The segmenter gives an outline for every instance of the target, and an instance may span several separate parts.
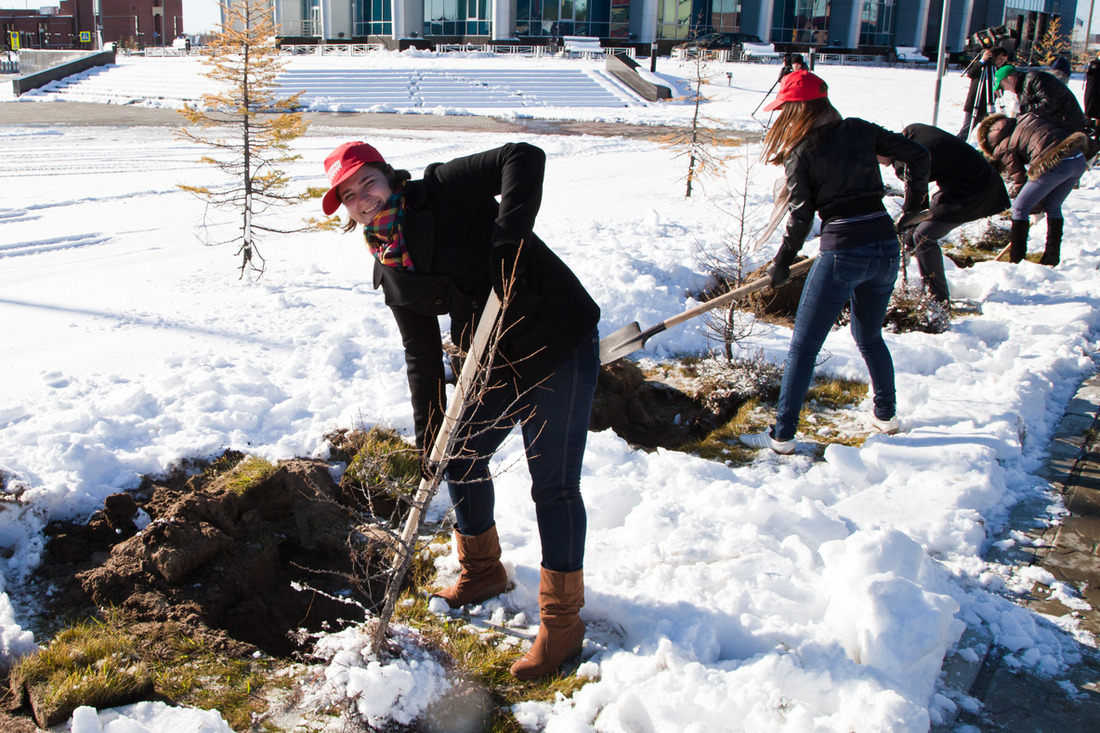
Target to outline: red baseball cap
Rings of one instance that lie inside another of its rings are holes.
[[[324,214],[330,216],[340,208],[340,201],[337,189],[340,184],[352,176],[364,164],[374,162],[385,163],[384,157],[372,146],[362,141],[356,141],[343,144],[336,148],[325,160],[324,165],[330,188],[325,194],[322,200],[322,206]]]
[[[793,71],[784,76],[780,89],[775,100],[763,107],[764,111],[774,111],[787,102],[802,102],[827,97],[827,84],[823,79],[808,71]]]

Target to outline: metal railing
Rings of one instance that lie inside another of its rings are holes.
[[[8,52],[0,53],[0,74],[19,74],[19,62],[17,54],[9,54]]]
[[[815,63],[832,63],[842,65],[883,65],[888,63],[886,57],[881,55],[855,54],[825,53],[814,53],[814,59]]]
[[[318,37],[321,35],[320,30],[320,23],[312,20],[284,20],[280,22],[279,33],[280,35],[292,37]]]
[[[179,49],[169,46],[147,46],[142,50],[145,57],[177,57],[189,55],[189,51],[184,49]]]
[[[379,43],[359,44],[336,44],[322,43],[320,44],[284,44],[279,47],[280,54],[287,55],[350,56],[363,55],[373,52],[385,50],[385,46]]]

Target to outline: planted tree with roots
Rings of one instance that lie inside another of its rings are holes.
[[[218,84],[219,91],[204,95],[198,104],[185,106],[180,112],[198,129],[180,128],[178,136],[209,148],[213,151],[200,159],[224,173],[224,183],[179,187],[206,201],[208,207],[223,208],[241,213],[240,234],[218,241],[211,237],[208,218],[204,218],[202,239],[208,246],[239,243],[241,277],[248,269],[262,276],[265,265],[257,247],[260,233],[293,233],[325,226],[312,218],[301,226],[289,229],[274,226],[265,217],[278,207],[300,203],[312,197],[310,192],[294,193],[289,190],[289,177],[281,168],[300,157],[289,152],[289,143],[304,134],[308,125],[297,111],[301,92],[287,96],[279,94],[276,79],[283,66],[276,44],[276,29],[269,0],[232,0],[222,4],[224,25],[201,51],[209,68],[205,75]]]

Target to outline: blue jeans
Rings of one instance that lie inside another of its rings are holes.
[[[1089,165],[1083,154],[1077,156],[1063,160],[1052,169],[1035,180],[1030,180],[1025,183],[1013,202],[1011,216],[1015,220],[1025,220],[1039,205],[1049,218],[1062,219],[1061,204],[1065,201]]]
[[[599,338],[595,328],[575,352],[543,382],[521,394],[513,382],[499,383],[490,389],[462,427],[460,449],[447,466],[448,487],[455,511],[457,531],[464,535],[478,535],[494,526],[494,488],[488,460],[519,422],[532,484],[531,494],[534,501],[542,551],[542,566],[551,571],[570,572],[582,569],[586,529],[586,513],[580,490],[580,478],[599,366]]]
[[[874,414],[885,421],[895,415],[896,397],[892,357],[881,335],[884,319],[899,267],[900,256],[898,242],[894,239],[858,247],[822,252],[812,267],[803,288],[783,375],[773,435],[776,440],[786,441],[794,438],[803,401],[811,383],[816,360],[825,339],[845,304],[851,300],[851,331],[870,373],[874,395]]]

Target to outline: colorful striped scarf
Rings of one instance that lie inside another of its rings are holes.
[[[404,198],[405,182],[401,181],[396,186],[386,205],[364,229],[365,241],[369,251],[383,266],[403,268],[410,271],[415,269],[406,245],[403,233],[403,224],[405,216]]]

